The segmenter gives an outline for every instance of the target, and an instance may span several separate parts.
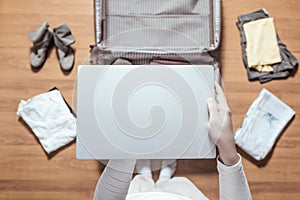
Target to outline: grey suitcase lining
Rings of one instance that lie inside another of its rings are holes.
[[[95,34],[98,49],[94,53],[98,61],[96,64],[105,64],[105,60],[109,60],[119,57],[124,57],[132,60],[137,64],[144,63],[145,59],[149,58],[180,60],[186,60],[197,64],[200,59],[201,63],[208,64],[215,62],[206,52],[214,50],[219,46],[220,40],[221,0],[95,0]]]

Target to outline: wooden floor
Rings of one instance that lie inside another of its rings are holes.
[[[66,199],[79,200],[92,199],[95,186],[103,166],[94,161],[78,161],[75,157],[76,146],[74,142],[52,156],[48,157],[28,127],[17,117],[16,112],[18,104],[21,99],[26,99],[50,89],[55,86],[59,88],[66,99],[72,105],[72,97],[77,71],[77,67],[88,55],[90,44],[94,44],[93,0],[50,0],[46,1],[36,0],[0,0],[0,136],[0,199],[26,199],[30,200],[51,199]],[[269,11],[270,16],[274,17],[277,32],[290,51],[300,60],[300,0],[223,0],[223,21],[221,55],[222,70],[228,101],[233,113],[233,124],[235,129],[240,125],[247,110],[262,88],[266,88],[292,107],[299,115],[300,111],[300,73],[286,80],[278,80],[263,84],[248,81],[241,57],[241,50],[239,33],[235,24],[237,16],[264,7]],[[266,199],[270,200],[283,199],[295,200],[300,199],[300,121],[297,114],[293,121],[283,133],[269,159],[263,166],[259,167],[244,156],[243,163],[252,193],[254,199]],[[73,46],[76,51],[75,69],[66,76],[60,69],[54,48],[44,66],[39,72],[32,72],[29,62],[29,55],[31,44],[26,35],[40,26],[43,21],[48,21],[52,29],[64,22],[69,25],[76,39],[76,43]],[[210,199],[218,199],[218,175],[215,168],[215,161],[200,160],[202,161],[181,160],[176,175],[189,177]]]

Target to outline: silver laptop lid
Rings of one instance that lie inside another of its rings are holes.
[[[195,66],[187,65],[157,65],[153,66],[133,65],[124,66],[82,65],[78,69],[77,96],[77,123],[78,129],[76,150],[78,159],[146,159],[215,158],[215,144],[210,140],[207,129],[208,116],[207,105],[207,98],[214,97],[214,76],[213,67],[208,65]]]

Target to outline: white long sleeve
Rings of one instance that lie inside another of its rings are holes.
[[[94,199],[97,200],[125,200],[129,187],[132,177],[133,171],[135,166],[136,160],[110,160],[107,165],[100,178],[97,184],[96,189],[94,195]]]
[[[241,156],[238,154],[240,158],[238,162],[235,165],[231,166],[227,166],[222,163],[218,160],[217,169],[218,167],[219,177],[219,184],[220,196],[220,200],[250,200],[252,199],[251,195],[246,176],[245,175],[242,164]]]
[[[107,166],[103,172],[97,184],[94,196],[94,200],[125,200],[127,195],[136,161],[130,160],[110,160]],[[218,160],[217,166],[219,173],[219,180],[220,200],[250,200],[252,199],[250,191],[246,177],[244,172],[240,154],[239,157],[239,162],[232,166],[227,166],[222,163]],[[151,192],[147,193],[142,193],[136,194],[129,199],[138,199],[148,197],[153,199],[153,194],[160,194],[155,192]],[[168,194],[174,198],[171,193],[164,193],[160,195],[165,196]]]

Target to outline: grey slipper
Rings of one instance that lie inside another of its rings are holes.
[[[30,62],[32,67],[34,68],[38,68],[42,67],[46,60],[49,49],[50,50],[52,43],[53,39],[53,35],[48,29],[49,25],[48,22],[43,22],[42,26],[35,31],[31,32],[30,32],[28,36],[30,41],[33,42],[33,46],[34,45],[31,51],[30,58]]]
[[[61,68],[65,71],[70,71],[72,68],[74,64],[74,52],[72,48],[69,46],[75,42],[75,40],[68,26],[65,23],[53,29],[54,41],[54,43],[56,47],[57,53],[59,60]]]

